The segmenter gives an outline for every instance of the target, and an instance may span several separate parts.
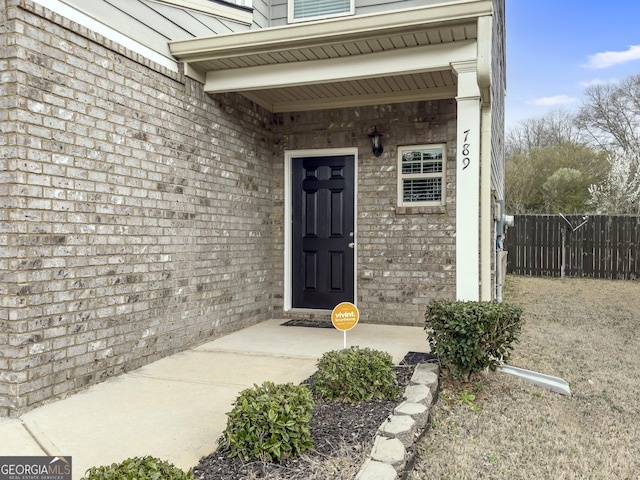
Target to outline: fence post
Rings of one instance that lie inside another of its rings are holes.
[[[565,277],[565,273],[566,241],[566,226],[563,225],[561,229],[561,278],[564,279]]]

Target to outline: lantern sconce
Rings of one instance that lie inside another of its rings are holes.
[[[372,142],[372,151],[375,156],[378,157],[383,153],[383,147],[381,143],[381,137],[384,137],[381,133],[377,131],[377,126],[375,126],[373,132],[368,135]]]

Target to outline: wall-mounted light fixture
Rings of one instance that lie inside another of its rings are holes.
[[[372,141],[372,151],[375,156],[378,157],[383,153],[383,147],[381,143],[381,138],[383,135],[377,131],[377,126],[375,126],[373,132],[368,135]]]

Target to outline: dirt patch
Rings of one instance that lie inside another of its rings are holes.
[[[547,391],[505,374],[490,373],[469,384],[441,383],[443,390],[433,410],[432,427],[420,441],[412,479],[627,479],[639,478],[640,472],[640,354],[640,282],[608,281],[589,279],[546,279],[509,276],[506,284],[505,301],[523,306],[525,322],[520,343],[516,347],[509,364],[564,378],[570,383],[572,398]]]

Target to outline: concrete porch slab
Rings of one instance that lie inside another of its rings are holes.
[[[334,329],[280,326],[287,320],[277,319],[260,323],[155,362],[139,369],[109,380],[69,397],[32,410],[18,419],[0,419],[0,438],[6,439],[0,447],[0,455],[69,455],[73,457],[73,479],[79,480],[88,467],[106,465],[135,456],[152,455],[168,461],[185,470],[195,466],[201,457],[212,453],[216,447],[218,438],[226,426],[226,415],[241,390],[268,380],[278,383],[299,383],[314,373],[317,361],[324,352],[343,348],[343,333]],[[428,351],[426,336],[422,328],[359,324],[347,334],[347,344],[384,350],[391,354],[397,364],[409,351]]]

